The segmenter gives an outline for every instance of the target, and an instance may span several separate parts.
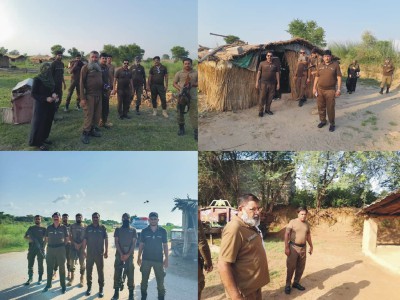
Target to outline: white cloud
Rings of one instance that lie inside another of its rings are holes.
[[[76,198],[80,199],[81,198],[85,198],[86,196],[86,194],[83,189],[80,189],[79,193],[77,195],[76,193]]]
[[[47,179],[50,181],[57,182],[65,183],[71,180],[71,178],[66,176],[62,176],[64,177],[55,177]]]
[[[58,197],[54,200],[51,202],[56,203],[61,201],[62,202],[68,203],[68,200],[71,199],[71,195],[65,194],[63,195]]]

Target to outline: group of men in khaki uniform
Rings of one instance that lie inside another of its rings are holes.
[[[223,230],[218,262],[219,273],[228,299],[263,300],[261,288],[270,282],[267,257],[262,234],[258,227],[260,223],[260,214],[262,210],[259,199],[254,194],[244,194],[238,200],[238,214],[232,217]],[[285,250],[287,269],[287,277],[284,292],[289,295],[292,287],[302,291],[306,289],[299,283],[305,267],[307,247],[306,242],[310,247],[308,252],[311,256],[313,249],[310,226],[306,220],[307,210],[304,206],[297,209],[298,217],[290,221],[286,228],[285,239]],[[203,268],[208,271],[212,271],[212,263],[204,233],[201,234],[199,230],[199,257],[204,259],[204,264],[199,264],[199,300],[204,284]],[[293,283],[291,278],[295,275]],[[198,227],[201,228],[201,222]]]
[[[36,225],[29,227],[24,238],[29,241],[28,260],[28,279],[25,285],[31,285],[33,278],[33,267],[36,256],[38,263],[38,284],[41,284],[43,277],[43,260],[46,259],[47,267],[47,283],[42,292],[46,292],[52,287],[53,271],[59,268],[61,291],[62,295],[66,293],[66,286],[73,286],[75,265],[79,261],[80,269],[80,279],[79,288],[84,286],[84,274],[86,269],[87,290],[85,296],[91,296],[93,266],[96,265],[98,276],[99,291],[98,298],[104,297],[104,259],[108,258],[108,234],[105,226],[100,224],[100,215],[96,212],[92,214],[92,223],[86,227],[82,222],[82,215],[78,213],[74,224],[68,224],[68,214],[63,214],[63,222],[60,222],[60,215],[57,211],[52,216],[53,223],[46,228],[41,225],[41,218],[38,214],[34,219]],[[142,300],[147,299],[147,288],[150,272],[153,267],[156,276],[158,293],[158,299],[163,300],[165,296],[165,289],[164,284],[165,270],[168,266],[168,247],[166,230],[158,225],[159,220],[157,212],[150,212],[149,217],[149,226],[143,230],[141,235],[137,262],[141,269],[142,274],[141,295]],[[133,257],[137,239],[136,229],[130,225],[131,216],[125,212],[122,216],[122,226],[116,229],[114,235],[116,250],[114,268],[114,291],[113,300],[119,299],[119,292],[123,290],[125,277],[128,277],[127,284],[129,291],[129,300],[134,299],[134,270]],[[65,267],[66,263],[68,270],[68,284],[66,284]],[[43,251],[47,245],[47,252]]]

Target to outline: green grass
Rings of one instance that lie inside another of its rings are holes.
[[[16,223],[14,224],[0,224],[0,253],[5,253],[15,251],[23,251],[28,249],[28,242],[23,238],[27,230],[32,224],[26,223]]]
[[[377,117],[375,116],[371,116],[367,119],[362,121],[361,124],[363,126],[367,126],[368,124],[372,125],[376,125],[377,121]]]
[[[394,121],[390,121],[389,124],[389,125],[393,126],[397,126],[398,124],[395,122]]]

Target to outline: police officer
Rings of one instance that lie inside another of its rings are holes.
[[[78,213],[75,218],[76,218],[76,222],[70,226],[70,239],[71,243],[70,262],[69,264],[71,269],[71,277],[69,283],[66,285],[71,286],[74,279],[75,266],[76,260],[79,260],[80,270],[80,282],[79,287],[83,287],[84,280],[85,266],[85,261],[84,250],[82,246],[84,238],[84,234],[86,226],[82,221],[82,214]]]
[[[299,101],[299,107],[303,106],[303,105],[306,100],[306,94],[305,96],[307,82],[309,82],[307,69],[308,65],[308,61],[306,55],[305,49],[301,49],[299,54],[294,80],[295,78],[296,96],[296,101]]]
[[[390,92],[389,91],[393,78],[393,75],[395,67],[394,66],[389,57],[388,56],[385,60],[384,64],[382,66],[382,81],[380,87],[381,89],[379,93],[382,94],[383,94],[384,87],[386,86],[386,94]]]
[[[69,239],[68,244],[67,242],[65,246],[66,250],[66,264],[68,273],[67,278],[68,281],[70,281],[71,277],[70,255],[71,243]],[[70,234],[70,228],[71,224],[68,224],[68,220],[69,216],[66,212],[62,216],[62,225],[64,225],[67,229],[68,233],[68,237]]]
[[[76,89],[77,99],[76,109],[80,111],[80,86],[79,88],[80,80],[80,72],[84,64],[81,59],[81,54],[77,54],[75,60],[70,62],[68,68],[71,75],[71,79],[70,86],[68,90],[68,94],[67,96],[66,103],[64,111],[67,112],[69,111],[69,107],[74,90]]]
[[[133,261],[134,257],[134,251],[136,243],[137,237],[136,229],[130,225],[130,216],[127,212],[122,215],[122,226],[116,229],[114,234],[116,250],[114,268],[114,289],[115,291],[112,299],[115,300],[119,299],[119,290],[123,290],[124,281],[123,277],[127,276],[128,278],[129,299],[132,300],[134,299],[134,266]]]
[[[107,122],[109,113],[109,97],[112,83],[111,82],[112,78],[110,75],[109,68],[108,70],[107,60],[108,54],[104,53],[100,53],[100,65],[102,73],[103,86],[102,95],[102,109],[101,120],[99,124],[99,127],[103,127],[106,129],[110,129],[112,125],[111,123]]]
[[[63,88],[66,89],[66,86],[64,76],[64,63],[62,62],[63,52],[64,51],[56,51],[56,56],[50,67],[51,73],[53,77],[55,85],[54,89],[54,93],[58,94],[59,99],[60,100],[56,102],[56,111],[57,111],[60,105],[62,100]],[[62,118],[57,118],[60,119]]]
[[[192,60],[189,58],[183,58],[183,70],[178,71],[175,75],[173,85],[181,94],[183,88],[185,87],[189,88],[190,98],[189,116],[191,125],[194,130],[194,137],[196,141],[198,138],[198,127],[197,118],[198,114],[197,107],[197,97],[198,75],[197,70],[192,69]],[[181,136],[185,134],[185,130],[184,128],[185,124],[183,108],[180,107],[179,102],[177,105],[177,121],[179,126],[178,135]]]
[[[113,90],[110,94],[115,95],[117,92],[118,102],[118,112],[120,120],[127,119],[132,119],[128,114],[130,104],[131,100],[133,86],[132,79],[132,73],[129,69],[129,60],[124,58],[123,62],[123,66],[116,71],[114,78]]]
[[[198,300],[200,300],[202,291],[205,286],[205,277],[203,273],[203,269],[210,273],[213,269],[213,265],[210,250],[200,218],[199,211],[198,212]]]
[[[43,265],[43,261],[45,257],[44,252],[44,246],[45,248],[44,240],[46,229],[45,227],[41,226],[41,216],[37,215],[34,218],[35,226],[30,226],[25,234],[24,238],[29,241],[29,246],[27,258],[28,260],[28,274],[29,278],[25,285],[29,285],[32,281],[33,273],[33,268],[35,260],[35,257],[37,257],[38,265],[38,273],[39,277],[38,280],[38,284],[40,284],[42,280],[42,276],[44,271]]]
[[[56,212],[52,215],[53,224],[47,227],[45,236],[45,240],[47,244],[47,254],[46,258],[47,268],[47,284],[42,292],[47,292],[51,287],[51,285],[53,270],[56,264],[59,266],[60,279],[60,283],[62,290],[62,294],[65,294],[66,290],[65,275],[66,250],[65,246],[69,241],[68,231],[66,227],[60,223],[60,213]]]
[[[140,115],[139,109],[140,109],[141,102],[141,98],[143,93],[143,89],[147,90],[146,89],[146,76],[144,67],[140,64],[141,60],[140,56],[136,56],[135,58],[135,62],[130,68],[130,69],[132,73],[133,89],[133,93],[132,97],[136,96],[136,115]]]
[[[91,293],[92,283],[92,277],[93,265],[96,264],[98,274],[99,292],[99,296],[100,298],[104,297],[104,258],[108,258],[108,237],[105,225],[100,225],[100,214],[96,212],[92,214],[92,224],[86,227],[83,243],[82,248],[83,246],[84,252],[87,246],[87,255],[85,251],[84,254],[87,258],[86,263],[87,267],[87,289],[86,294],[88,297]]]
[[[160,57],[156,55],[153,59],[154,64],[149,71],[149,75],[148,80],[147,89],[150,89],[151,93],[152,102],[153,108],[153,116],[157,116],[157,96],[159,96],[161,101],[162,109],[162,113],[165,118],[168,118],[167,109],[166,96],[166,92],[168,88],[168,71],[166,67],[160,63]]]
[[[164,300],[165,294],[164,280],[165,274],[164,268],[168,268],[168,253],[167,234],[166,230],[158,225],[159,220],[157,212],[151,212],[149,215],[149,226],[142,230],[140,237],[140,241],[137,262],[140,267],[140,270],[142,274],[141,291],[141,299],[143,300],[147,299],[147,293],[148,281],[151,270],[153,268],[155,275],[157,284],[158,296],[158,300]]]

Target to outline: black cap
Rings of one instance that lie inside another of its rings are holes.
[[[136,56],[135,59],[137,61],[141,61],[141,57],[140,56]]]
[[[153,217],[157,217],[158,219],[158,213],[154,212],[152,212],[149,214],[149,218]]]
[[[130,219],[130,215],[128,213],[124,213],[122,216],[122,218],[126,217]]]
[[[314,47],[311,51],[311,53],[314,53],[312,54],[317,53],[318,53],[317,49],[315,48]]]
[[[60,213],[58,212],[54,212],[56,213],[53,213],[52,217],[56,216],[60,217]]]
[[[62,216],[62,217],[66,217],[64,216],[68,217],[70,216],[66,213],[65,212]]]
[[[332,56],[331,50],[327,49],[328,50],[324,50],[323,55],[327,55]]]

